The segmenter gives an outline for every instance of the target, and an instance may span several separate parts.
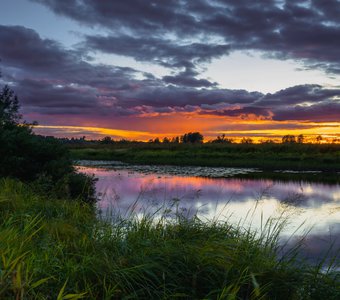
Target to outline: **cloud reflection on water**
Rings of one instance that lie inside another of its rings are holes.
[[[161,207],[166,208],[171,206],[190,218],[196,214],[204,220],[210,220],[217,219],[222,221],[227,220],[236,224],[240,224],[246,228],[250,226],[255,230],[260,231],[267,219],[281,216],[288,217],[288,223],[281,235],[282,241],[294,235],[290,242],[296,242],[298,238],[308,231],[308,237],[304,241],[301,253],[312,260],[325,254],[333,242],[333,252],[340,248],[340,186],[317,183],[297,182],[284,182],[269,180],[249,180],[220,178],[187,177],[183,176],[152,174],[144,174],[130,170],[126,170],[80,167],[81,172],[93,174],[99,179],[97,183],[97,191],[100,195],[99,208],[103,213],[114,210],[118,211],[124,215],[133,208],[136,213],[152,213]]]

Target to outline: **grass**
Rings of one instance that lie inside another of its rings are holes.
[[[143,164],[159,164],[204,166],[245,167],[259,168],[265,170],[289,169],[301,171],[306,170],[318,170],[330,172],[340,172],[340,145],[332,144],[323,144],[319,145],[315,144],[205,144],[199,145],[177,144],[163,144],[131,143],[122,145],[118,144],[106,145],[92,145],[91,148],[72,146],[71,153],[73,159],[108,160],[119,160],[125,162]]]
[[[147,215],[138,218],[132,215],[126,219],[117,218],[114,223],[96,217],[93,207],[82,204],[78,201],[52,199],[35,193],[27,186],[17,181],[5,179],[0,182],[0,299],[178,299],[340,299],[340,274],[333,271],[321,272],[321,268],[294,262],[294,256],[279,257],[277,240],[281,227],[280,223],[269,223],[267,229],[260,236],[251,231],[225,223],[203,222],[197,218],[187,219],[177,215],[176,219],[156,218]]]

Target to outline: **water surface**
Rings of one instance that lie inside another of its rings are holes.
[[[98,178],[97,189],[99,200],[98,207],[103,214],[114,211],[124,215],[133,212],[140,214],[157,212],[159,214],[165,212],[170,215],[178,211],[189,218],[197,214],[203,220],[211,220],[228,221],[247,228],[251,227],[260,232],[268,219],[288,217],[288,223],[281,235],[282,241],[293,236],[293,240],[300,238],[306,231],[310,232],[304,240],[303,252],[312,259],[320,258],[333,243],[333,254],[340,248],[340,185],[325,184],[293,181],[287,182],[268,180],[257,180],[226,178],[213,178],[194,176],[190,173],[181,173],[177,175],[173,172],[152,172],[152,167],[147,170],[122,166],[113,168],[79,167],[80,171],[89,174],[93,174]]]

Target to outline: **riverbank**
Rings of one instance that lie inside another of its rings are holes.
[[[195,218],[188,220],[179,216],[170,222],[165,217],[157,221],[147,217],[137,219],[132,215],[127,219],[120,219],[114,223],[96,218],[93,207],[77,201],[54,199],[34,193],[29,187],[17,181],[0,180],[0,250],[2,258],[0,262],[0,298],[35,299],[45,299],[47,294],[50,298],[67,299],[105,299],[128,298],[151,299],[187,298],[192,299],[227,299],[245,298],[261,299],[265,297],[272,299],[338,299],[340,295],[339,273],[321,271],[321,266],[313,267],[302,262],[294,263],[294,256],[278,259],[277,238],[280,228],[280,224],[272,224],[271,235],[263,234],[259,237],[249,231],[226,224],[204,223]]]
[[[304,144],[236,144],[217,145],[213,144],[191,145],[182,144],[172,145],[157,145],[145,143],[134,144],[133,143],[124,145],[119,144],[107,145],[99,145],[88,148],[74,147],[70,148],[73,160],[113,160],[136,164],[168,165],[191,166],[225,167],[240,168],[257,168],[267,171],[282,170],[307,171],[340,172],[340,145],[330,144],[326,145]]]

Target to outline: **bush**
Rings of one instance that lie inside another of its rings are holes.
[[[43,174],[50,176],[54,180],[58,180],[65,175],[73,171],[72,162],[66,149],[54,138],[46,138],[34,135],[27,128],[17,126],[10,129],[2,130],[0,133],[0,141],[1,145],[0,152],[0,163],[1,165],[0,176],[8,176],[18,178],[25,181],[31,181],[36,179]]]
[[[0,93],[0,177],[8,177],[17,178],[26,182],[33,182],[38,183],[39,189],[44,192],[51,192],[55,196],[61,197],[78,198],[87,202],[94,203],[94,179],[82,174],[77,174],[73,166],[68,150],[57,139],[50,137],[37,136],[32,131],[31,125],[21,121],[21,116],[18,112],[19,106],[17,98],[7,86]]]

